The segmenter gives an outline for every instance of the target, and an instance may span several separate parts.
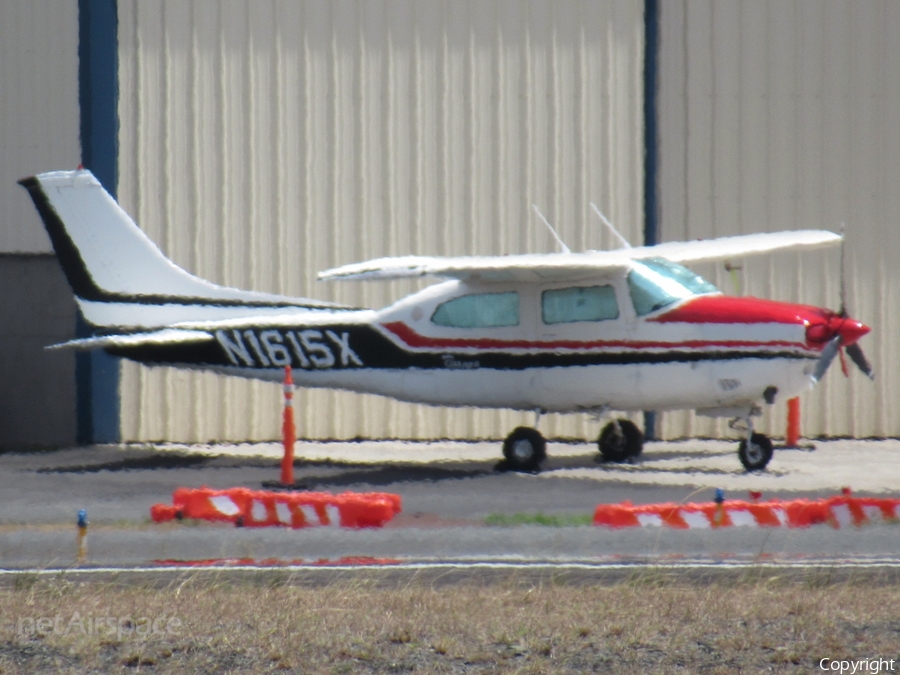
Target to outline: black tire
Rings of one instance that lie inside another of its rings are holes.
[[[598,438],[598,446],[603,460],[607,462],[624,462],[639,457],[642,451],[644,436],[640,429],[628,419],[620,419],[606,425]]]
[[[540,433],[535,429],[527,427],[518,427],[506,438],[503,444],[503,454],[506,461],[506,468],[515,471],[530,472],[537,471],[546,456],[546,441]]]
[[[773,446],[771,440],[763,434],[757,433],[752,433],[750,441],[751,441],[749,449],[746,438],[740,441],[738,453],[741,462],[747,471],[754,471],[763,470],[772,458],[773,454]]]

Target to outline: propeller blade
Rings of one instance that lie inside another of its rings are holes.
[[[844,350],[858,368],[873,381],[875,376],[871,365],[866,358],[859,344],[855,341],[844,349],[841,336],[837,335],[827,344],[821,355],[812,378],[817,383],[825,373],[833,360],[836,353],[840,353],[843,373],[848,377],[848,372],[844,355]],[[840,309],[837,315],[846,319],[849,315],[847,307],[846,288],[846,271],[845,250],[846,246],[845,225],[841,222],[840,269]]]
[[[819,382],[826,372],[837,354],[841,346],[842,340],[841,336],[837,335],[828,342],[822,352],[815,369],[811,377],[815,383]]]
[[[866,358],[861,348],[858,343],[855,343],[846,347],[846,353],[857,367],[868,377],[874,381],[875,377],[872,367]]]
[[[839,351],[841,369],[843,374],[845,378],[849,378],[850,374],[843,348],[842,347]]]

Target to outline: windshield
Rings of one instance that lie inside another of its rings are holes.
[[[715,286],[682,265],[658,258],[634,261],[634,267],[628,274],[628,284],[636,313],[641,316],[651,313],[675,302],[696,295],[720,292]]]

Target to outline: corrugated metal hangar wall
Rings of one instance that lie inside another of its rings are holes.
[[[662,3],[659,90],[661,240],[677,240],[786,229],[821,228],[837,231],[845,223],[847,296],[850,313],[874,328],[861,342],[878,375],[873,384],[853,368],[848,380],[834,367],[816,390],[802,398],[802,429],[806,435],[900,436],[900,381],[890,345],[900,345],[900,124],[900,4],[891,0],[810,2],[803,0],[667,0]],[[736,276],[740,293],[839,308],[839,252],[783,254],[746,262]],[[719,435],[725,426],[686,414],[665,414],[661,425],[664,436]],[[785,407],[782,403],[768,418],[770,431],[784,434]],[[734,279],[721,268],[711,275],[727,293],[735,290]]]
[[[597,200],[632,241],[641,241],[644,2],[326,2],[121,0],[117,3],[120,63],[119,198],[144,228],[181,266],[221,283],[377,306],[413,289],[407,285],[325,285],[313,283],[318,269],[381,255],[550,251],[554,243],[528,210],[532,201],[541,206],[573,249],[612,245],[585,206]],[[801,0],[666,0],[661,6],[658,80],[660,241],[804,227],[847,228],[848,301],[853,314],[875,328],[862,342],[880,377],[873,385],[855,372],[846,381],[834,367],[823,384],[803,401],[803,431],[807,434],[900,436],[899,382],[888,346],[900,342],[898,243],[900,132],[900,5],[891,0],[808,2]],[[0,190],[0,269],[21,292],[4,314],[17,317],[34,297],[58,320],[73,308],[57,305],[59,278],[44,270],[49,246],[16,179],[35,171],[73,166],[78,160],[76,2],[0,2],[0,145],[4,150]],[[271,439],[278,436],[279,389],[231,379],[122,365],[122,438],[186,441]],[[301,436],[502,437],[522,418],[512,413],[435,410],[353,395],[303,391],[298,398]],[[11,322],[4,337],[6,399],[0,406],[1,442],[48,442],[45,412],[53,409],[58,435],[71,435],[74,419],[58,396],[74,398],[71,357],[39,350],[60,332],[31,311],[31,323]],[[741,269],[699,268],[725,290],[836,307],[839,303],[838,254],[830,252],[734,262]],[[662,414],[659,429],[667,437],[723,434],[724,426],[685,414]],[[548,435],[593,436],[597,426],[576,415],[541,423]],[[62,359],[49,379],[32,366],[37,356]],[[769,431],[779,435],[784,427],[784,404],[767,416]],[[8,385],[19,376],[45,389]],[[35,348],[15,351],[24,339]]]
[[[327,267],[386,255],[421,254],[498,254],[555,250],[554,241],[529,207],[536,202],[573,249],[608,247],[607,234],[587,205],[594,200],[633,242],[642,239],[642,114],[643,0],[567,2],[542,1],[222,2],[123,1],[119,3],[120,87],[120,203],[179,265],[219,283],[338,301],[359,306],[381,306],[411,290],[409,284],[316,284],[315,273]],[[173,370],[154,370],[122,364],[122,438],[197,441],[277,438],[279,433],[280,387]],[[397,403],[380,398],[312,390],[297,396],[301,437],[501,437],[530,416],[504,412],[437,409]],[[579,415],[541,422],[549,435],[595,433]]]
[[[0,289],[0,314],[3,318],[0,334],[0,446],[58,446],[75,442],[75,363],[72,353],[44,351],[44,346],[74,338],[77,308],[29,197],[16,183],[17,179],[51,167],[76,166],[80,162],[78,84],[78,39],[77,4],[48,0],[0,2]]]

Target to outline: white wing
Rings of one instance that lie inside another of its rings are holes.
[[[632,258],[660,257],[676,262],[683,263],[727,259],[755,255],[788,249],[813,249],[838,245],[842,239],[841,235],[826,230],[798,230],[724,237],[715,239],[684,242],[671,242],[629,251],[644,251],[639,255],[633,255]]]
[[[561,253],[474,257],[441,257],[411,256],[382,258],[340,267],[321,272],[317,277],[321,280],[349,280],[394,279],[433,276],[490,281],[529,281],[576,278],[627,266],[629,260],[656,257],[683,263],[736,258],[787,249],[810,249],[836,245],[841,241],[841,236],[830,231],[816,230],[802,230],[744,235],[686,242],[671,242],[649,247],[577,253]]]
[[[585,253],[564,253],[471,257],[440,257],[410,256],[378,259],[366,262],[348,265],[323,272],[318,275],[319,280],[344,279],[358,280],[411,278],[429,275],[462,279],[476,279],[499,282],[520,280],[529,281],[545,279],[568,278],[582,274],[595,274],[599,271],[625,266],[628,262],[615,252],[589,252]]]

